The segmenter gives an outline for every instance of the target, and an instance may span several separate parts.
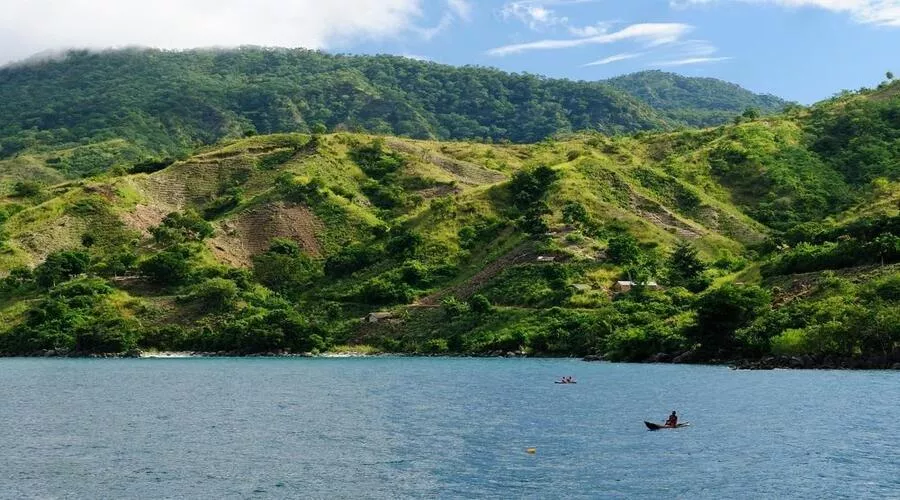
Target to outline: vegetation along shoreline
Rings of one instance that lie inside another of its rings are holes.
[[[343,57],[303,51],[245,49],[219,52],[111,51],[99,54],[74,52],[53,60],[0,69],[0,353],[20,354],[179,352],[239,354],[387,352],[419,355],[484,354],[592,358],[618,362],[716,363],[745,368],[890,368],[900,361],[900,87],[891,75],[878,88],[847,92],[811,106],[797,106],[714,80],[647,71],[609,82],[567,82],[477,68],[458,68],[391,57]],[[53,106],[86,96],[97,96],[86,108]]]
[[[179,359],[202,358],[286,358],[331,359],[366,358],[407,358],[411,357],[432,358],[505,358],[572,359],[572,356],[532,356],[519,352],[456,353],[428,354],[375,352],[371,350],[316,353],[293,353],[280,351],[253,353],[225,352],[148,352],[138,351],[123,353],[71,353],[51,351],[39,351],[28,354],[10,355],[0,353],[0,358],[56,358],[79,359]],[[692,364],[716,366],[725,366],[739,370],[768,370],[779,369],[802,370],[900,370],[900,353],[896,353],[891,356],[875,356],[868,358],[843,358],[832,356],[770,356],[757,359],[743,359],[723,361],[711,360],[699,362],[690,357],[693,353],[689,351],[673,355],[660,353],[644,361],[630,363],[639,364]],[[590,355],[579,359],[588,362],[604,362],[602,356]]]

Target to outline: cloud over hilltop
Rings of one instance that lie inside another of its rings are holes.
[[[129,46],[148,46],[171,49],[200,47],[254,45],[296,47],[321,49],[345,42],[392,37],[408,31],[415,33],[418,23],[423,22],[423,0],[155,0],[32,0],[28,1],[0,0],[3,14],[0,18],[0,63],[23,58],[36,52],[67,47],[99,48]],[[443,6],[446,12],[442,23],[446,25],[450,19],[466,20],[471,14],[471,3],[466,0],[447,0]]]

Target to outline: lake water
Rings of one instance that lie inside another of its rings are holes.
[[[366,359],[253,359],[66,360],[0,359],[0,498],[460,498],[900,498],[900,372],[738,372],[716,367],[587,363],[571,360],[370,358]],[[642,420],[662,421],[673,408],[693,426],[678,430],[646,431]],[[577,377],[578,385],[554,385],[563,374]]]

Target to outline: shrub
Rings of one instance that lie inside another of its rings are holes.
[[[886,301],[900,301],[900,274],[895,274],[879,280],[874,284],[873,289],[875,295],[879,298]]]
[[[747,264],[747,259],[738,255],[735,255],[726,249],[719,252],[717,259],[713,262],[712,266],[718,269],[731,272],[736,272],[745,268]]]
[[[34,274],[30,268],[24,267],[12,268],[8,275],[0,280],[0,297],[11,297],[22,293],[32,288],[34,284]]]
[[[449,352],[448,340],[441,338],[437,338],[435,339],[431,339],[426,342],[422,348],[420,352],[428,354],[444,354]]]
[[[363,171],[369,176],[376,179],[381,179],[388,175],[397,171],[405,165],[405,160],[400,156],[395,153],[385,150],[385,145],[383,139],[375,139],[370,144],[362,146],[357,146],[351,149],[350,154],[351,159],[358,164]]]
[[[411,302],[415,297],[415,291],[408,284],[385,277],[376,277],[365,282],[357,294],[357,298],[364,303],[376,305],[382,305],[405,304]]]
[[[489,299],[483,295],[479,294],[475,294],[468,300],[469,309],[473,312],[477,314],[486,314],[492,312],[493,307]]]
[[[377,262],[382,255],[381,248],[370,245],[358,243],[354,243],[344,247],[335,254],[328,257],[324,266],[326,275],[333,277],[341,277],[350,275],[357,271],[365,268]]]
[[[285,172],[276,179],[276,187],[288,201],[310,205],[323,201],[326,197],[325,185],[319,179],[312,179],[305,181],[298,181],[290,174]]]
[[[699,297],[696,304],[697,323],[695,327],[689,331],[689,338],[701,344],[705,351],[714,352],[718,349],[731,349],[735,347],[735,333],[738,329],[746,326],[765,310],[769,305],[771,298],[768,292],[756,286],[737,286],[728,284],[719,288],[708,291]]]
[[[363,183],[362,188],[363,193],[368,197],[372,204],[378,208],[389,210],[407,205],[408,198],[405,192],[400,186],[392,184],[386,185],[371,179]]]
[[[803,354],[808,352],[807,340],[805,331],[801,329],[787,329],[779,335],[772,338],[770,342],[772,354],[778,355],[795,356]]]
[[[321,275],[321,264],[301,252],[297,244],[289,240],[277,239],[272,242],[269,251],[253,258],[253,272],[258,281],[273,290],[287,294],[301,293],[310,283]]]
[[[582,204],[574,201],[570,201],[563,206],[563,223],[574,225],[587,225],[590,221],[590,217]]]
[[[187,300],[199,303],[204,307],[212,310],[219,311],[230,309],[234,304],[238,296],[239,292],[238,286],[232,281],[224,278],[213,278],[194,286],[187,297]]]
[[[46,260],[35,269],[35,278],[37,283],[44,288],[49,288],[57,284],[68,280],[77,275],[84,274],[87,270],[90,262],[90,258],[87,253],[78,251],[61,251],[52,253],[46,258]]]
[[[235,187],[227,190],[223,195],[218,197],[205,206],[203,213],[204,218],[208,219],[212,219],[221,215],[239,206],[243,201],[243,189]]]
[[[468,311],[468,305],[453,296],[445,297],[441,302],[441,305],[445,315],[449,319],[454,319],[463,315]]]
[[[44,187],[40,182],[30,181],[17,181],[13,186],[12,192],[12,196],[22,198],[27,198],[36,197],[42,194]]]
[[[202,241],[214,233],[214,229],[212,225],[195,212],[190,209],[182,213],[174,212],[167,215],[159,226],[151,229],[151,232],[158,243],[173,244],[198,241]]]
[[[525,170],[517,171],[508,185],[509,190],[512,195],[515,206],[522,212],[528,211],[534,205],[542,200],[549,190],[554,182],[558,179],[560,174],[551,168],[544,166],[540,166],[532,170]]]
[[[631,235],[626,233],[611,238],[608,244],[607,256],[612,263],[623,265],[632,264],[638,261],[641,254],[641,250],[636,239]]]
[[[187,249],[181,248],[175,248],[154,255],[139,264],[139,270],[141,274],[153,283],[165,286],[170,286],[182,284],[189,276],[191,268],[189,261],[190,253]]]
[[[403,230],[389,239],[386,248],[389,254],[397,258],[405,259],[415,257],[419,250],[423,242],[422,236],[407,230]]]
[[[684,348],[684,338],[676,334],[660,322],[655,322],[648,326],[624,328],[618,328],[604,340],[605,357],[613,361],[623,361],[636,362],[645,361],[658,353],[673,353]]]

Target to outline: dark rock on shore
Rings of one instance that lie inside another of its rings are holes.
[[[667,353],[658,353],[649,359],[649,362],[654,363],[672,363],[675,358],[676,357],[672,355]]]
[[[795,369],[823,369],[827,370],[840,369],[858,370],[869,369],[900,369],[900,363],[891,364],[887,356],[872,356],[864,358],[853,357],[841,358],[829,355],[821,356],[802,355],[798,357],[780,356],[771,356],[758,359],[743,359],[735,361],[729,364],[733,369],[748,370]]]
[[[672,362],[676,364],[693,364],[697,363],[701,361],[700,356],[697,350],[689,350],[678,355],[673,358]]]
[[[599,355],[589,355],[582,358],[583,361],[590,362],[596,362],[603,361],[603,356]]]

